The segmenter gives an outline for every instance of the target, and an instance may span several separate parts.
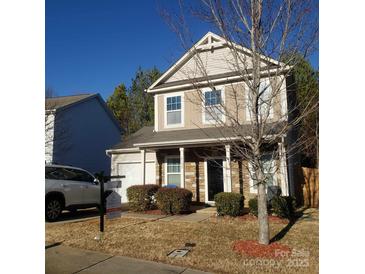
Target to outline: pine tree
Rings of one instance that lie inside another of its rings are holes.
[[[129,122],[130,114],[130,106],[129,101],[130,101],[127,94],[127,90],[124,84],[120,84],[115,88],[113,93],[107,100],[107,104],[117,119],[119,121],[122,128],[124,130],[124,134],[129,135],[130,133],[130,124],[129,126],[130,120]]]

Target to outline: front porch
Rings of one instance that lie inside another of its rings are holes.
[[[174,185],[190,190],[193,194],[193,201],[214,204],[214,195],[220,192],[233,192],[242,194],[245,198],[245,206],[248,206],[249,199],[255,197],[257,191],[253,184],[249,171],[249,165],[247,161],[243,160],[238,160],[231,156],[231,149],[230,145],[215,144],[203,145],[198,146],[160,147],[148,148],[148,150],[153,150],[156,155],[155,165],[156,171],[156,184],[161,186]],[[281,187],[283,195],[288,195],[288,185],[285,156],[273,161],[278,168],[273,177],[273,185],[277,185]],[[141,149],[142,177],[144,180],[145,168],[144,159],[145,149]]]

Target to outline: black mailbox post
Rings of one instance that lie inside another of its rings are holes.
[[[100,223],[100,230],[99,228],[100,233],[99,238],[95,238],[98,240],[101,240],[104,232],[104,216],[105,212],[104,207],[105,203],[104,184],[105,183],[103,179],[101,179],[100,182],[100,205],[99,210],[100,216],[100,220],[99,225]],[[111,176],[107,177],[109,180],[114,179],[121,179],[126,177],[123,175],[119,176],[119,175],[117,176]]]

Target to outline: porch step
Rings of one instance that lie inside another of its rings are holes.
[[[195,212],[197,213],[212,214],[216,214],[216,207],[205,207],[207,208],[200,209]]]

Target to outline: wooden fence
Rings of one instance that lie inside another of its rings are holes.
[[[303,185],[303,201],[305,206],[318,208],[319,206],[319,170],[314,168],[306,168],[302,167],[303,177],[304,180]]]

